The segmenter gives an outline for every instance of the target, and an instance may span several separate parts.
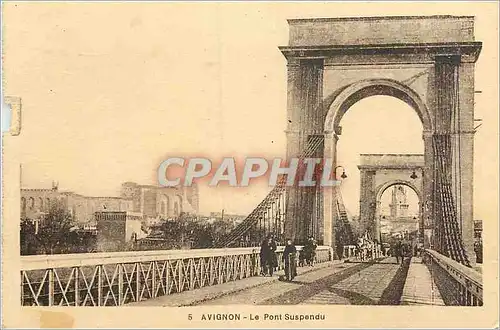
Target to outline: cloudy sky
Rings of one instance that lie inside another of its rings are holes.
[[[50,187],[51,180],[58,180],[61,188],[89,195],[118,195],[121,182],[127,181],[155,185],[157,165],[168,156],[205,155],[215,158],[226,156],[284,156],[286,143],[284,131],[286,122],[286,61],[277,47],[288,43],[287,18],[307,17],[374,16],[388,14],[387,6],[376,4],[287,4],[97,3],[6,3],[4,7],[4,78],[6,94],[23,97],[23,125],[20,140],[23,166],[22,185],[26,187]],[[358,158],[360,153],[422,153],[421,123],[414,111],[398,99],[380,96],[364,99],[353,106],[342,119],[343,133],[339,142],[339,162],[347,168],[348,179],[344,181],[344,199],[351,214],[358,214],[359,190]],[[497,200],[496,172],[497,156],[496,70],[491,67],[491,60],[497,58],[497,44],[491,29],[490,15],[495,15],[496,9],[479,12],[479,7],[463,3],[439,8],[431,4],[422,7],[422,14],[476,15],[476,39],[484,42],[482,54],[476,66],[476,90],[483,90],[476,98],[476,118],[483,118],[483,125],[476,135],[475,194],[475,218],[493,218],[489,200]],[[220,211],[223,207],[227,212],[246,214],[264,197],[269,188],[261,183],[247,188],[200,188],[201,212]],[[411,4],[398,4],[392,15],[415,15]]]

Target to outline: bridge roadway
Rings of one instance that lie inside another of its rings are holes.
[[[312,304],[367,305],[397,305],[401,304],[424,305],[443,305],[442,301],[426,266],[422,264],[420,258],[413,258],[405,261],[404,265],[397,264],[395,258],[391,257],[371,262],[330,262],[310,267],[299,268],[297,277],[291,282],[285,282],[278,279],[283,272],[279,272],[272,277],[254,277],[242,280],[161,297],[130,304],[138,306],[176,306],[249,304],[258,305],[289,305]]]

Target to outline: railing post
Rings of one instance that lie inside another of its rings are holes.
[[[157,296],[156,293],[156,274],[155,269],[156,261],[151,261],[152,263],[152,273],[151,271],[152,277],[152,282],[151,280],[152,285],[152,289],[151,298],[155,298]]]
[[[194,258],[190,259],[188,259],[190,274],[189,282],[189,286],[190,290],[193,290],[194,288],[194,264]]]
[[[54,269],[50,268],[49,270],[48,268],[48,306],[53,306],[54,304]]]
[[[98,265],[97,268],[98,276],[97,281],[98,279],[98,297],[97,306],[101,306],[102,302],[102,282],[102,269],[103,265]]]
[[[173,268],[172,264],[170,260],[167,260],[165,266],[166,268],[164,272],[165,272],[165,280],[166,290],[165,288],[166,294],[170,294],[171,292],[170,285],[172,281],[171,276],[171,275],[173,272]],[[172,287],[173,289],[173,284]]]
[[[79,284],[80,274],[80,270],[79,266],[74,268],[75,272],[75,305],[76,307],[80,305],[80,288]]]
[[[215,258],[213,257],[212,256],[209,260],[209,284],[212,285],[215,281],[214,268]]]
[[[21,282],[20,280],[21,286],[21,306],[25,306],[24,301],[24,271],[21,271]]]
[[[123,288],[124,284],[123,277],[123,273],[124,265],[122,264],[117,264],[118,270],[118,306],[121,306],[124,302],[124,296],[123,298],[124,292]]]
[[[222,264],[224,259],[222,257],[218,257],[217,260],[217,284],[221,284],[222,282],[222,269],[223,265]]]
[[[136,300],[137,302],[141,301],[140,292],[140,272],[139,274],[140,268],[140,262],[136,262],[136,272],[135,276],[136,284]]]
[[[184,275],[183,277],[184,269],[184,259],[180,259],[177,263],[178,267],[178,276],[179,274],[178,283],[178,292],[182,292],[184,287]]]
[[[203,285],[205,281],[204,275],[205,273],[205,258],[200,258],[199,260],[200,278],[200,287],[203,287]]]

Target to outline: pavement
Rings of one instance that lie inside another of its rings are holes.
[[[302,267],[297,269],[298,275],[292,282],[280,281],[284,271],[279,272],[272,277],[263,277],[259,276],[165,296],[129,304],[131,306],[183,306],[206,305],[305,305],[320,304],[355,305],[444,305],[427,267],[422,263],[420,258],[407,259],[403,264],[398,264],[393,256],[369,262],[347,262],[337,261],[318,264],[313,267]]]
[[[236,304],[253,305],[279,305],[296,304],[296,302],[301,300],[304,296],[303,288],[316,287],[323,280],[333,275],[342,275],[347,276],[347,273],[354,273],[361,267],[367,267],[369,264],[343,263],[336,263],[329,267],[319,268],[314,267],[307,272],[299,273],[297,277],[291,282],[274,281],[261,286],[222,297],[217,299],[204,302],[202,305],[232,305]]]
[[[422,261],[420,257],[413,257],[410,264],[401,300],[401,304],[406,305],[436,305],[445,306],[444,302],[427,266]]]
[[[401,266],[392,258],[387,258],[378,263],[372,265],[344,279],[325,288],[319,293],[301,302],[300,304],[326,304],[349,305],[395,305],[399,304],[399,298],[404,282],[405,265]]]

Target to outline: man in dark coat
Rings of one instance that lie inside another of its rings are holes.
[[[265,276],[269,274],[271,276],[273,275],[274,269],[277,265],[277,261],[276,252],[277,246],[275,242],[270,235],[261,243],[260,257],[262,273]]]
[[[401,265],[403,262],[403,245],[401,241],[402,240],[397,240],[393,248],[393,252],[395,257],[396,257],[396,263],[399,264],[399,260],[401,259]]]
[[[297,251],[295,246],[292,242],[291,240],[287,240],[287,244],[284,250],[283,254],[283,258],[285,269],[285,280],[290,281],[297,275],[296,266],[296,253]]]
[[[268,238],[264,239],[261,245],[260,254],[261,275],[266,276],[267,272],[268,274],[267,267],[267,261],[269,257],[270,253],[270,247],[269,249]]]

